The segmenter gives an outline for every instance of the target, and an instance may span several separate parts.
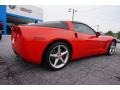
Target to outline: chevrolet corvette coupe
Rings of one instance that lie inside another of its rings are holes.
[[[13,25],[11,38],[12,48],[16,55],[21,57],[25,60],[29,62],[37,64],[44,63],[49,69],[54,70],[59,70],[66,66],[68,62],[69,61],[73,61],[78,59],[81,58],[93,55],[106,54],[110,55],[114,54],[116,46],[116,40],[114,37],[100,34],[99,32],[95,32],[91,27],[85,24],[80,22],[64,21],[51,21],[53,22],[48,22],[40,23],[29,25],[14,26]]]

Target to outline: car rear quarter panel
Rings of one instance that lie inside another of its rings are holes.
[[[28,26],[20,26],[21,30],[24,43],[23,47],[24,51],[27,54],[24,54],[24,57],[27,57],[25,58],[31,62],[32,61],[33,61],[32,63],[40,64],[39,63],[41,62],[42,58],[44,52],[46,47],[51,43],[58,40],[65,40],[71,44],[72,50],[72,59],[74,59],[75,58],[77,54],[76,55],[77,51],[76,50],[77,38],[75,38],[74,31],[70,30],[67,30],[55,28],[42,27]],[[30,58],[27,58],[28,57]]]

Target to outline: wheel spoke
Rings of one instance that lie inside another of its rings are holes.
[[[55,60],[53,65],[56,66],[59,60],[58,58],[56,59]]]
[[[64,51],[66,52],[62,52],[61,55],[62,56],[68,53],[68,51]]]
[[[50,54],[50,57],[58,57],[57,54]]]
[[[62,53],[61,52],[61,47],[60,49],[61,46],[59,44],[58,49],[58,54]]]
[[[60,57],[60,61],[63,63],[65,63],[65,62],[62,57]]]
[[[112,49],[110,49],[110,53],[112,53]]]
[[[114,50],[116,49],[112,49],[112,52],[116,51]]]

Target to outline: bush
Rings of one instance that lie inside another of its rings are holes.
[[[105,33],[107,35],[114,36],[114,33],[111,31],[109,31]]]

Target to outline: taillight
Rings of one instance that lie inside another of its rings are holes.
[[[21,34],[20,28],[16,26],[14,26],[12,30],[14,30],[12,31],[18,34]]]
[[[20,38],[21,32],[21,31],[19,27],[17,26],[13,26],[12,29],[12,33],[11,40],[13,41],[14,40],[15,41],[19,36]]]

